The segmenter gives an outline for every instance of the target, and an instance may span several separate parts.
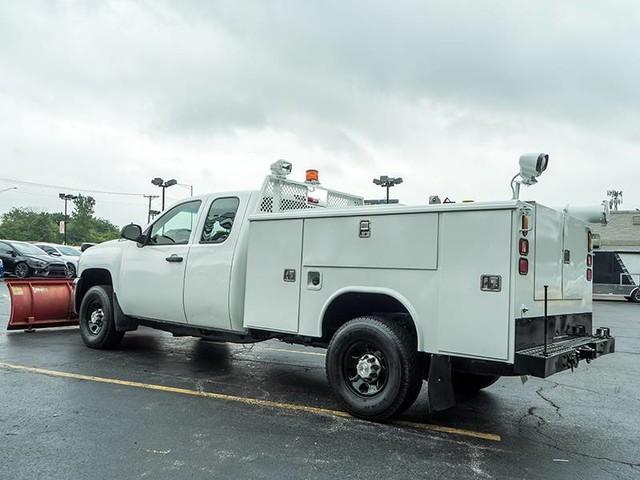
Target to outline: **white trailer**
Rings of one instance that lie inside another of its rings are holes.
[[[592,330],[591,277],[592,258],[589,229],[582,221],[536,203],[517,200],[421,206],[364,206],[362,198],[321,187],[317,182],[296,182],[287,178],[292,165],[277,161],[260,191],[213,194],[190,198],[171,207],[145,229],[133,224],[123,228],[121,240],[101,244],[82,254],[75,292],[83,341],[91,348],[110,348],[117,345],[126,331],[145,325],[181,334],[235,342],[251,342],[272,339],[327,348],[326,364],[329,383],[348,411],[365,419],[382,420],[400,413],[415,401],[424,380],[428,380],[430,408],[437,411],[452,406],[455,391],[479,391],[506,374],[545,377],[614,351],[614,340],[607,329]],[[522,157],[520,183],[529,184],[546,168],[547,156]]]

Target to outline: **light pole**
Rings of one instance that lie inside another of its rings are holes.
[[[190,191],[190,196],[193,197],[193,185],[189,184],[178,183],[177,185],[185,187],[189,187]]]
[[[153,211],[151,207],[152,207],[152,200],[159,197],[158,195],[143,195],[146,199],[147,197],[149,201],[148,206],[148,218],[147,223],[150,223],[151,219],[151,212]]]
[[[389,194],[390,188],[399,184],[403,183],[403,179],[400,177],[396,177],[380,176],[382,177],[372,179],[374,184],[386,188],[386,203],[389,204]]]
[[[161,188],[162,190],[162,209],[164,212],[165,206],[165,192],[166,188],[173,186],[179,183],[176,181],[178,180],[172,179],[165,181],[161,177],[156,177],[151,180],[152,184]]]
[[[74,200],[78,198],[78,196],[70,194],[60,193],[59,194],[59,198],[63,200],[64,200],[64,240],[63,242],[65,246],[67,243],[67,215],[68,217],[67,205],[69,200]]]

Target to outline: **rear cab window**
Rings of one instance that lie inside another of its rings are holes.
[[[215,199],[212,203],[206,217],[200,239],[200,243],[207,244],[217,244],[225,242],[231,233],[239,205],[239,199],[236,197],[225,197]]]

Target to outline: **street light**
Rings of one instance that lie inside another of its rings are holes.
[[[165,206],[165,189],[178,184],[177,180],[172,179],[165,181],[161,177],[156,177],[151,180],[152,184],[162,189],[162,209],[164,212]]]
[[[382,177],[372,179],[374,184],[386,188],[386,203],[389,204],[389,192],[390,188],[399,184],[403,183],[403,179],[400,177],[396,177],[380,176]]]
[[[69,200],[74,200],[78,198],[78,196],[70,194],[60,193],[59,194],[59,198],[63,200],[64,202],[64,238],[64,245],[68,244],[67,243],[67,215],[68,217],[67,209],[67,205]]]

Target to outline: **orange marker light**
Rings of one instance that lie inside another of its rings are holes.
[[[306,171],[306,182],[313,183],[318,183],[319,181],[319,174],[318,170],[312,169],[310,169]]]

